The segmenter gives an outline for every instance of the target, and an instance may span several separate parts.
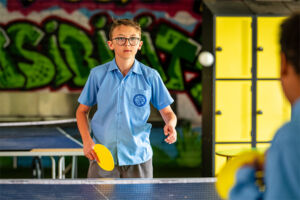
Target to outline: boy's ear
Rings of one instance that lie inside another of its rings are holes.
[[[138,50],[141,50],[142,44],[143,46],[143,41],[140,41],[139,45]]]
[[[114,49],[112,41],[107,41],[108,46],[111,50],[115,50]]]
[[[288,66],[286,56],[282,51],[281,54],[281,72],[280,70],[281,77],[287,74],[288,68]]]

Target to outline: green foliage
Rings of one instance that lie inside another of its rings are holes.
[[[178,156],[176,159],[178,166],[183,167],[196,167],[201,165],[201,140],[200,133],[192,130],[191,123],[189,122],[185,122],[182,128],[182,135],[178,133],[178,137],[176,145],[178,152]]]
[[[166,167],[167,166],[171,166],[173,167],[177,165],[175,160],[170,157],[167,153],[158,147],[154,146],[152,146],[154,156],[153,157],[153,165],[158,166],[162,166]]]

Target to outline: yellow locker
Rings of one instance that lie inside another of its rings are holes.
[[[285,18],[286,17],[258,17],[257,20],[257,78],[280,78],[280,54],[279,35],[280,25]]]
[[[257,82],[257,137],[257,141],[271,141],[277,129],[284,123],[290,119],[291,113],[291,108],[290,104],[284,95],[281,85],[280,80],[262,80]]]
[[[252,18],[250,17],[216,17],[216,55],[216,78],[251,78],[252,52],[252,30],[251,26]]]
[[[250,79],[245,81],[216,81],[215,106],[215,142],[236,141],[246,141],[251,142],[251,83]]]
[[[257,143],[257,148],[260,149],[265,149],[265,152],[267,152],[268,148],[272,145],[269,143],[259,143],[258,145]]]
[[[252,137],[251,132],[254,125],[252,121],[252,111],[253,102],[252,95],[256,95],[256,142],[262,142],[271,141],[276,130],[285,122],[290,118],[291,111],[290,106],[283,94],[280,83],[280,72],[279,25],[285,17],[257,17],[257,23],[254,30],[257,30],[257,42],[256,47],[253,38],[252,27],[252,17],[222,16],[215,17],[215,74],[214,81],[215,85],[214,94],[215,111],[214,124],[214,132],[215,152],[227,150],[231,150],[243,148],[247,149],[251,148]],[[226,161],[226,157],[215,155],[215,173],[216,175]],[[256,66],[258,80],[252,79],[251,68]],[[263,143],[257,143],[257,148],[267,147],[271,144]],[[256,83],[256,90],[251,91],[251,86]],[[257,49],[257,54],[252,55],[253,49]],[[255,55],[256,57],[256,63],[251,63]],[[238,144],[238,142],[249,142],[248,144],[242,143]],[[226,141],[229,144],[221,144]]]

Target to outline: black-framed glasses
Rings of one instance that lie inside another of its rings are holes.
[[[112,40],[116,40],[117,44],[121,46],[125,45],[127,42],[128,39],[130,45],[133,46],[137,45],[139,43],[140,39],[141,38],[135,37],[128,37],[130,38],[122,37],[115,37],[117,38],[113,38]]]

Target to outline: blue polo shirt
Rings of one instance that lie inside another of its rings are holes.
[[[93,134],[93,139],[95,143],[99,143],[104,145],[111,151],[115,161],[119,166],[140,164],[145,162],[151,158],[153,154],[149,138],[152,125],[147,123],[150,113],[150,101],[156,109],[160,110],[171,104],[174,101],[170,95],[157,71],[149,67],[144,65],[136,60],[130,70],[124,78],[114,60],[112,61],[96,67],[91,70],[89,77],[78,100],[82,104],[89,106],[97,105],[97,110],[91,121],[91,126]]]

